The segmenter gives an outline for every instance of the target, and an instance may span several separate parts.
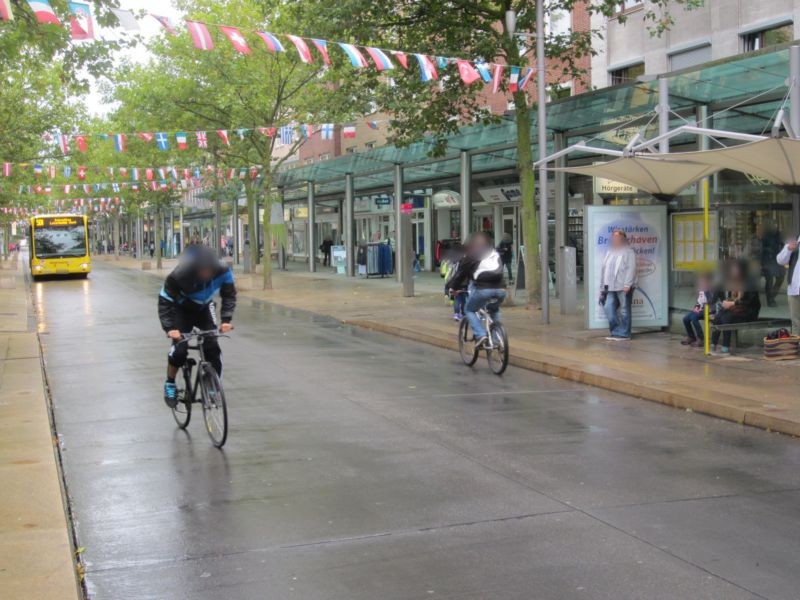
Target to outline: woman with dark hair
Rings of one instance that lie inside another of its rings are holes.
[[[750,275],[747,261],[741,259],[733,261],[728,265],[727,292],[724,299],[719,305],[714,321],[716,325],[723,325],[754,321],[758,318],[761,306],[757,285]],[[712,336],[713,351],[717,351],[720,335],[722,335],[722,345],[719,351],[723,354],[729,354],[732,332],[715,330]]]

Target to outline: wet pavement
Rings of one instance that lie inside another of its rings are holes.
[[[408,600],[426,598],[519,600],[526,599],[800,599],[800,441],[511,367],[501,380],[492,375],[482,360],[474,371],[464,367],[456,353],[340,325],[335,321],[242,299],[233,339],[223,341],[231,432],[223,453],[213,448],[196,416],[187,433],[177,429],[160,396],[167,347],[156,318],[157,281],[153,276],[99,264],[89,281],[51,281],[34,284],[46,363],[79,545],[85,547],[86,584],[91,599]]]

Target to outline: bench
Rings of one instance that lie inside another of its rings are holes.
[[[783,327],[791,327],[791,321],[788,319],[765,319],[765,320],[717,325],[712,320],[710,324],[711,329],[722,332],[729,331],[733,333],[731,343],[731,350],[735,349],[738,344],[738,335],[739,331],[755,330],[762,329],[775,329]]]

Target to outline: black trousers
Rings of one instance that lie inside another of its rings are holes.
[[[216,316],[212,303],[203,308],[196,310],[189,308],[178,307],[176,314],[176,328],[183,333],[190,333],[195,326],[201,330],[217,329]],[[222,356],[221,349],[216,338],[211,337],[203,339],[203,349],[205,357],[212,365],[218,374],[222,376]],[[168,356],[168,364],[179,368],[183,366],[188,356],[188,344],[184,342],[180,343],[173,341]]]
[[[716,313],[714,321],[716,324],[723,325],[748,322],[758,319],[758,313],[733,313],[726,309],[722,309]],[[722,345],[729,348],[732,337],[732,331],[726,331],[722,332],[715,330],[712,334],[712,342],[715,346],[719,343],[720,335],[722,336]]]

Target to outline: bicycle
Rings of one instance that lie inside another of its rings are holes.
[[[183,375],[176,378],[177,395],[178,401],[176,407],[172,409],[173,416],[179,428],[186,429],[191,419],[192,404],[201,402],[207,432],[214,446],[220,449],[226,443],[228,429],[227,410],[224,390],[218,375],[212,365],[204,359],[203,340],[209,337],[229,337],[214,330],[201,331],[195,330],[186,334],[178,343],[186,343],[188,350],[199,352],[199,361],[190,355],[181,369]],[[194,381],[191,379],[194,371]]]
[[[483,323],[488,334],[486,342],[478,347],[474,342],[468,319],[464,317],[460,323],[458,337],[459,352],[464,363],[468,366],[472,366],[476,363],[481,349],[487,352],[487,361],[492,372],[497,375],[502,375],[508,366],[509,356],[509,347],[507,334],[503,325],[493,319],[487,307],[492,304],[498,304],[499,300],[494,298],[483,308],[478,311],[478,316]]]

